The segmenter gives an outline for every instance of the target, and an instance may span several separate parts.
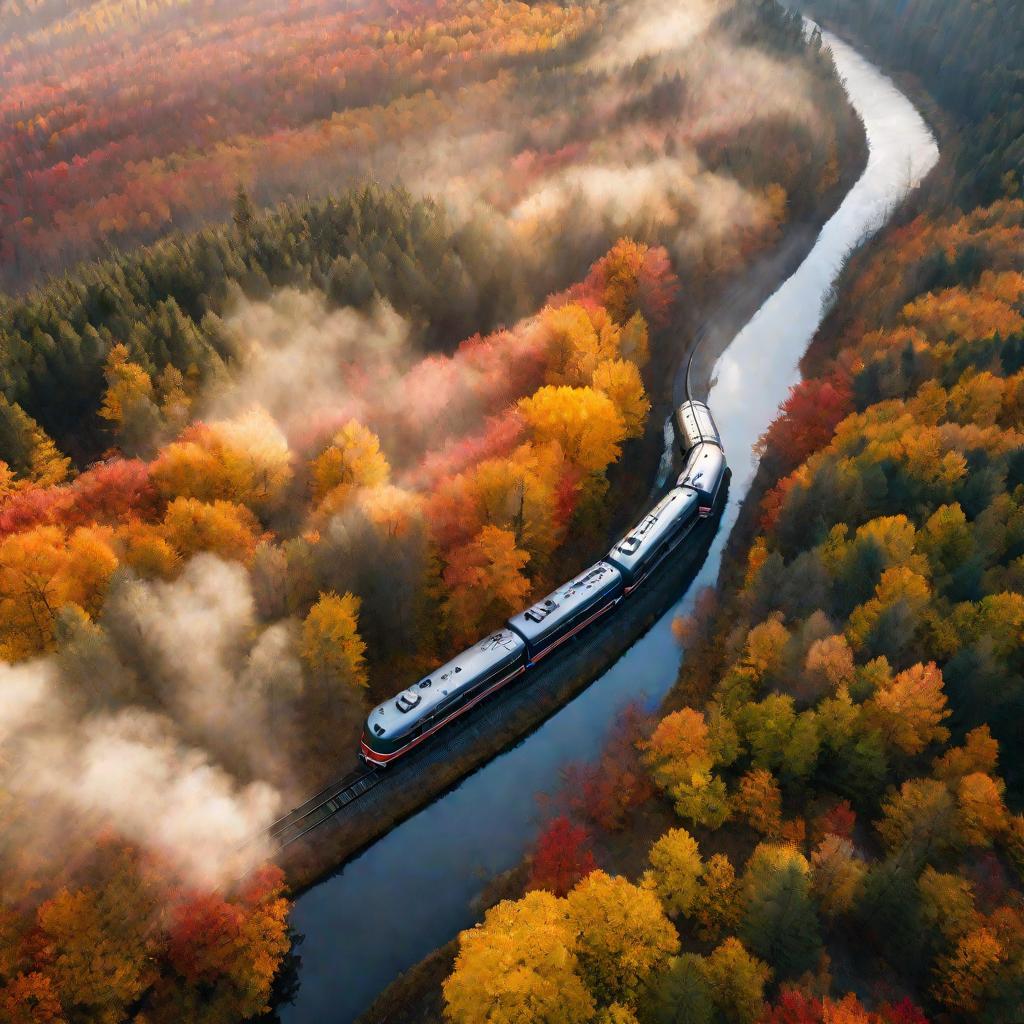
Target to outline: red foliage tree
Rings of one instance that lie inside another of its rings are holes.
[[[528,889],[544,889],[563,897],[583,878],[596,869],[596,863],[589,847],[590,835],[584,827],[575,825],[566,817],[562,816],[552,820],[539,837],[532,861]]]
[[[849,839],[851,837],[856,824],[856,814],[848,800],[841,800],[815,819],[813,829],[816,838],[821,838],[830,834]]]
[[[568,803],[573,812],[607,830],[622,829],[630,811],[650,799],[655,791],[650,775],[641,762],[637,742],[650,733],[650,718],[639,704],[634,702],[626,706],[620,713],[598,762],[590,765],[570,765],[565,774],[565,787]]]
[[[812,453],[830,442],[836,426],[852,411],[852,396],[849,378],[836,372],[827,379],[806,379],[791,388],[789,396],[783,404],[781,414],[774,420],[761,440],[761,444],[782,466],[784,472],[800,464]]]
[[[768,1007],[759,1024],[820,1024],[823,1018],[823,1002],[821,998],[812,996],[800,990],[791,988],[783,988],[774,1006]]]

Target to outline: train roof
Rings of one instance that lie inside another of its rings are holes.
[[[528,640],[533,641],[543,637],[563,620],[619,584],[622,578],[619,570],[607,562],[599,561],[570,581],[562,585],[546,597],[529,608],[508,620],[509,625]]]
[[[694,447],[687,458],[684,468],[677,481],[677,487],[688,487],[704,493],[713,494],[720,483],[725,467],[725,455],[721,448],[712,443],[703,442]]]
[[[707,441],[721,446],[721,438],[713,417],[707,405],[698,401],[687,401],[676,409],[676,420],[680,435],[680,443],[687,454],[695,445]]]
[[[695,507],[698,501],[697,494],[691,490],[684,490],[677,487],[669,491],[640,522],[629,531],[609,552],[609,557],[625,569],[631,570],[643,560],[649,550],[678,524],[679,520]]]
[[[451,695],[491,671],[513,661],[525,651],[524,641],[510,629],[503,628],[480,641],[394,697],[375,708],[368,716],[367,727],[378,738],[390,738],[404,734],[432,712]]]

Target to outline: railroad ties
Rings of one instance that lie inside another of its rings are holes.
[[[382,773],[379,769],[364,769],[350,773],[291,811],[268,827],[266,834],[280,850],[303,837],[336,813],[356,800],[381,781]]]

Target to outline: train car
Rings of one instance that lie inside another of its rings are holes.
[[[677,434],[683,455],[687,456],[699,443],[710,443],[722,447],[721,438],[713,417],[707,405],[698,401],[687,401],[676,409],[675,420]]]
[[[605,561],[600,561],[525,611],[509,619],[507,625],[524,640],[527,646],[529,664],[535,663],[615,606],[623,594],[623,579],[619,569]]]
[[[523,672],[527,662],[527,645],[515,631],[505,628],[490,635],[396,696],[375,708],[368,716],[361,741],[360,752],[363,760],[372,765],[383,767],[409,751],[435,732]]]
[[[682,472],[677,481],[677,488],[689,489],[696,493],[699,499],[698,513],[703,518],[708,517],[714,508],[727,467],[726,459],[723,451],[720,447],[710,443],[701,443],[692,449]]]
[[[629,594],[682,541],[699,518],[699,495],[693,488],[673,488],[625,537],[614,546],[605,558],[623,574],[624,593]]]

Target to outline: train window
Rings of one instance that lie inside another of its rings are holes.
[[[418,684],[420,689],[424,689],[428,688],[432,685],[432,681],[429,678],[422,681]]]
[[[379,736],[383,735],[385,731],[379,724],[374,723],[373,728],[374,733]]]

